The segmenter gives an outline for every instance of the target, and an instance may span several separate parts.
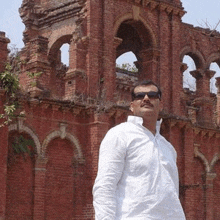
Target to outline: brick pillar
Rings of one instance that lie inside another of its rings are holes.
[[[187,107],[188,111],[188,116],[192,123],[192,124],[196,124],[197,120],[197,114],[198,108],[191,106],[189,106]]]
[[[0,127],[0,181],[0,220],[1,220],[5,219],[5,215],[6,197],[6,187],[7,167],[8,146],[8,127],[6,126],[2,126],[4,127]],[[0,32],[0,72],[4,72],[5,64],[7,60],[8,52],[7,46],[10,41],[9,39],[5,37],[5,33],[4,32]],[[0,114],[4,113],[4,111],[5,91],[1,89],[1,83],[0,85]],[[5,121],[0,119],[0,125]]]
[[[216,176],[216,173],[207,172],[204,177],[205,179],[205,201],[206,205],[205,203],[206,209],[206,219],[209,220],[214,220],[214,200],[213,185],[213,181]]]
[[[175,13],[175,9],[172,13],[171,28],[171,37],[172,41],[171,46],[171,69],[172,67],[171,72],[172,81],[171,86],[170,84],[172,90],[171,94],[172,98],[171,103],[172,101],[172,113],[175,115],[180,115],[181,113],[181,107],[180,102],[181,96],[178,94],[181,94],[183,86],[181,82],[182,82],[181,78],[183,78],[180,70],[179,51],[181,50],[180,46],[181,38],[181,28],[182,26],[181,21],[181,17],[179,13]]]
[[[114,33],[113,25],[115,21],[115,17],[114,13],[112,13],[115,9],[114,10],[115,4],[114,6],[115,2],[111,0],[107,0],[103,1],[103,11],[104,9],[103,18],[103,35],[102,39],[103,43],[102,42],[103,48],[103,57],[102,55],[103,62],[101,66],[100,72],[100,76],[104,75],[104,84],[102,87],[101,79],[99,83],[101,92],[100,95],[108,101],[112,101],[113,100],[116,89],[116,73],[115,68],[116,52],[116,48],[119,43],[120,45],[120,40],[115,38]]]
[[[160,54],[159,50],[153,49],[149,49],[141,51],[139,55],[140,57],[141,62],[138,62],[139,67],[140,71],[140,79],[144,80],[149,79],[150,79],[158,83],[158,61]]]
[[[69,60],[69,69],[65,77],[65,99],[70,99],[81,94],[86,95],[87,91],[87,78],[85,60],[86,62],[87,49],[89,40],[88,37],[84,37],[80,38],[80,39],[75,36],[75,38],[73,37],[70,43]]]
[[[159,59],[159,70],[160,86],[163,93],[163,94],[162,100],[164,100],[163,105],[164,103],[164,107],[163,109],[165,113],[171,112],[172,104],[171,106],[172,101],[171,99],[172,95],[172,91],[171,84],[172,86],[171,67],[171,61],[170,63],[171,52],[170,47],[171,49],[171,30],[170,19],[167,13],[163,7],[163,3],[158,9],[161,11],[158,15],[158,19],[159,19],[158,23],[159,29],[158,38],[164,40],[160,40],[159,45],[160,50],[162,54]],[[175,65],[179,65],[179,63]]]
[[[36,220],[44,220],[45,218],[44,214],[45,210],[45,181],[46,165],[48,160],[47,158],[43,158],[39,156],[36,160],[35,167],[35,182],[34,201],[34,215],[33,219]]]
[[[210,79],[214,76],[215,72],[216,71],[208,70],[204,71],[202,70],[196,69],[198,70],[190,71],[190,73],[195,79],[196,77],[196,94],[199,96],[205,96],[209,97],[210,89]]]
[[[90,126],[90,136],[89,134],[90,139],[90,143],[92,155],[93,160],[92,161],[93,170],[94,172],[93,179],[94,181],[97,173],[98,164],[98,160],[99,150],[100,144],[105,135],[109,129],[109,124],[108,115],[104,113],[94,113],[94,120],[93,122]]]
[[[99,152],[100,144],[102,140],[107,132],[109,128],[109,123],[108,116],[107,114],[103,112],[104,113],[94,113],[94,118],[92,123],[90,123],[89,132],[90,141],[91,151],[91,162],[92,182],[92,186],[94,183],[94,181],[97,175],[98,163]],[[92,199],[91,201],[91,207],[92,205]]]
[[[0,72],[3,72],[4,71],[5,63],[7,62],[7,58],[9,50],[7,48],[8,43],[10,43],[10,40],[9,39],[5,37],[5,33],[4,32],[0,32]]]
[[[87,34],[89,37],[88,51],[87,58],[87,64],[88,86],[88,95],[93,98],[98,96],[96,95],[99,94],[100,90],[100,84],[99,86],[100,79],[100,75],[104,72],[101,68],[103,64],[103,58],[102,60],[103,54],[103,6],[105,2],[102,0],[97,0],[95,1],[87,1],[87,18],[86,16],[87,22]]]
[[[19,75],[20,84],[30,92],[31,96],[35,97],[40,95],[39,94],[44,90],[48,90],[49,89],[50,77],[50,65],[49,63],[47,54],[48,50],[48,39],[44,37],[40,36],[37,36],[37,37],[33,39],[29,42],[26,45],[21,54],[21,60],[27,61],[25,60],[29,59],[30,60],[26,63],[25,61],[22,67],[22,74]]]
[[[217,125],[220,126],[220,77],[216,77],[216,85],[218,90],[217,95],[217,104],[216,108],[217,118]]]
[[[184,144],[184,165],[185,169],[183,190],[185,195],[184,202],[183,207],[184,205],[184,211],[186,215],[186,219],[190,218],[193,219],[196,215],[196,211],[194,207],[195,207],[196,203],[196,196],[194,196],[195,190],[193,187],[190,187],[194,184],[194,175],[192,167],[193,166],[193,162],[194,148],[193,150],[194,142],[194,135],[192,127],[189,124],[185,126],[184,131],[184,138],[183,136]]]
[[[7,169],[7,165],[8,147],[8,127],[6,126],[3,127],[0,127],[0,181],[0,220],[4,220],[5,218],[6,196],[6,185]],[[5,91],[0,89],[0,114],[4,113],[3,112],[3,105],[5,97]],[[4,121],[0,119],[0,126],[3,122]]]

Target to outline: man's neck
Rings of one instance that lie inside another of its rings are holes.
[[[156,124],[157,120],[151,119],[149,119],[147,120],[143,118],[143,126],[153,133],[155,136],[156,132]]]

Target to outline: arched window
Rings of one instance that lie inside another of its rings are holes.
[[[56,40],[50,49],[49,56],[48,58],[51,64],[51,66],[54,70],[56,72],[56,76],[60,77],[58,78],[65,76],[69,66],[69,49],[70,45],[71,35],[65,35]]]
[[[61,62],[68,67],[69,65],[69,51],[70,45],[67,43],[66,43],[62,45],[60,49],[61,51]]]
[[[190,73],[190,71],[196,70],[196,66],[194,61],[190,56],[186,55],[185,55],[183,59],[183,63],[187,64],[188,68],[183,72],[183,88],[186,88],[192,91],[196,91],[196,80]]]
[[[210,93],[214,93],[217,94],[216,79],[216,77],[220,77],[220,69],[217,63],[215,62],[214,62],[210,64],[210,68],[209,69],[214,71],[216,72],[214,76],[210,79]]]

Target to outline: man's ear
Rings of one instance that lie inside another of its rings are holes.
[[[164,102],[160,101],[160,107],[159,105],[160,113],[163,109],[163,103]]]
[[[133,111],[133,102],[130,103],[130,108],[129,108],[132,113]]]

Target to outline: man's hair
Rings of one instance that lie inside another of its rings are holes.
[[[131,94],[132,102],[135,98],[135,94],[134,91],[136,87],[140,86],[144,86],[153,85],[157,87],[160,98],[162,95],[162,93],[160,87],[155,83],[151,80],[145,80],[143,81],[137,82],[133,88],[131,92]]]

